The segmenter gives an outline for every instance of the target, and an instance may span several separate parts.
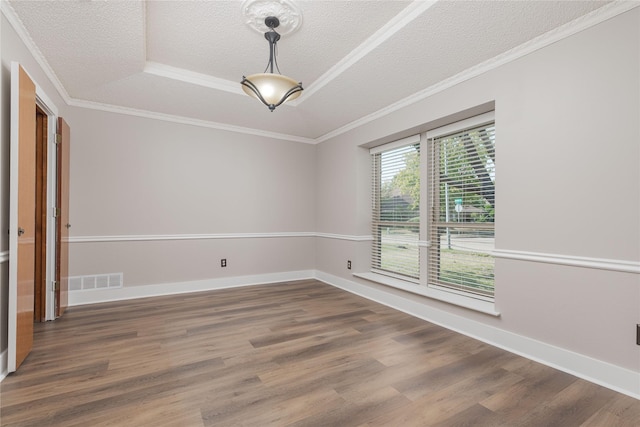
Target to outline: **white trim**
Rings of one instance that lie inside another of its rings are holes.
[[[106,242],[146,241],[190,240],[232,239],[263,238],[280,238],[303,237],[314,237],[314,233],[298,232],[290,232],[288,233],[236,233],[214,234],[185,234],[163,235],[126,235],[104,236],[85,236],[69,237],[69,243]]]
[[[373,113],[363,117],[325,134],[315,139],[315,143],[321,143],[388,115],[447,89],[511,62],[529,54],[621,14],[640,6],[639,2],[613,1],[587,14],[505,52],[413,94]]]
[[[55,143],[57,131],[58,119],[58,108],[40,86],[33,80],[36,86],[36,103],[43,111],[47,116],[47,134],[46,138],[47,174],[46,203],[46,259],[47,257],[45,276],[45,320],[55,320],[55,296],[53,286],[56,274],[56,247],[55,243],[56,239],[56,221],[52,211],[56,204],[57,184],[57,170],[58,166],[56,152],[57,148]]]
[[[415,144],[420,142],[420,134],[416,134],[411,136],[377,146],[373,147],[369,150],[371,155],[374,155],[386,151],[407,146],[410,145]]]
[[[6,349],[0,353],[0,383],[8,374],[7,355],[7,351]]]
[[[312,237],[317,237],[344,240],[357,241],[368,241],[373,240],[373,236],[361,236],[308,232],[282,232],[278,233],[233,233],[211,234],[184,234],[162,235],[123,235],[101,236],[76,236],[68,238],[70,243],[118,242],[135,241],[159,241],[182,240],[202,240],[225,239],[246,239],[269,238],[296,238],[301,237],[305,238]]]
[[[415,0],[389,21],[382,27],[317,79],[304,91],[304,95],[290,104],[297,105],[301,104],[308,98],[346,71],[363,58],[394,35],[436,3],[436,1]]]
[[[496,317],[500,317],[500,312],[496,311],[494,301],[488,298],[473,297],[463,293],[436,288],[385,275],[372,272],[366,272],[364,273],[355,273],[354,276],[370,281],[388,286],[447,303]]]
[[[326,233],[313,233],[314,237],[333,239],[342,240],[355,241],[359,242],[366,241],[372,241],[374,236],[368,235],[360,235],[362,236],[354,235],[346,235]]]
[[[4,263],[9,261],[9,251],[4,251],[0,252],[0,263]]]
[[[73,306],[150,297],[172,295],[248,286],[283,282],[295,280],[301,280],[315,278],[314,269],[288,272],[272,273],[257,275],[217,278],[193,281],[124,287],[107,289],[97,289],[90,292],[69,292],[69,307]]]
[[[152,119],[156,120],[201,127],[216,129],[220,130],[269,138],[304,143],[311,144],[315,144],[316,140],[310,138],[255,129],[232,125],[216,122],[185,117],[137,109],[96,102],[77,99],[71,99],[67,104],[71,106],[115,113]]]
[[[220,278],[179,283],[137,286],[125,288],[82,293],[69,293],[69,306],[148,297],[247,286],[313,278],[328,284],[454,331],[471,337],[505,350],[519,355],[635,398],[640,400],[640,373],[526,337],[438,309],[431,307],[402,295],[315,270],[298,271],[239,277]],[[3,362],[7,359],[4,351],[0,356],[0,379],[6,372]]]
[[[7,370],[13,373],[16,369],[16,357],[18,298],[17,291],[18,271],[17,267],[18,247],[18,195],[19,137],[19,106],[18,101],[20,97],[20,64],[12,60],[11,64],[10,101],[10,162],[9,193],[9,259],[7,311],[8,315],[7,352]]]
[[[495,121],[495,111],[492,111],[485,113],[437,128],[427,131],[426,134],[426,139],[437,138],[450,134],[462,131],[464,129],[472,128],[491,123]]]
[[[498,258],[545,263],[562,265],[576,267],[588,268],[640,274],[640,262],[635,261],[617,260],[613,259],[595,258],[545,253],[497,249],[493,251],[493,255]]]
[[[100,236],[75,236],[69,238],[69,243],[123,242],[134,241],[157,241],[190,240],[242,239],[283,238],[307,238],[312,237],[361,242],[374,240],[372,235],[349,235],[314,232],[279,232],[277,233],[230,233],[208,234],[183,234],[161,235],[122,235]],[[579,267],[583,267],[625,272],[640,273],[640,262],[563,255],[531,252],[495,249],[492,254],[497,258],[511,259],[527,261],[548,263]],[[431,242],[420,240],[417,245],[421,247],[429,247]],[[2,256],[8,256],[8,251],[0,253],[0,262],[4,262]]]
[[[632,1],[613,1],[591,12],[482,63],[461,72],[451,77],[377,111],[331,131],[317,138],[311,138],[277,133],[207,121],[135,109],[71,98],[44,57],[27,32],[8,1],[1,1],[1,10],[29,51],[41,67],[67,105],[184,124],[291,141],[314,144],[323,142],[378,119],[447,89],[453,86],[489,71],[621,14],[640,6],[640,3]],[[363,49],[364,55],[388,38],[428,8],[434,2],[417,0],[412,3],[358,48],[352,52],[342,61],[328,71],[305,90],[305,96],[288,104],[298,105],[340,74],[363,56],[358,49]]]
[[[23,42],[28,50],[31,54],[64,101],[68,104],[72,99],[69,95],[64,87],[38,47],[31,37],[13,8],[8,1],[2,0],[0,5],[0,9],[2,13],[6,18],[18,36]]]
[[[195,85],[245,96],[245,92],[241,89],[241,85],[237,82],[219,78],[209,75],[150,61],[146,61],[143,71],[145,73],[183,82],[189,83]]]
[[[428,306],[420,302],[401,295],[335,276],[324,272],[316,271],[316,279],[355,294],[449,329],[570,374],[635,398],[640,400],[640,373],[536,340]]]
[[[46,114],[50,118],[47,120],[57,119],[58,115],[58,110],[55,104],[51,100],[41,87],[37,84],[35,79],[32,78],[29,73],[25,70],[34,83],[36,88],[36,103]],[[57,126],[57,123],[52,124],[54,125],[48,127],[48,133],[47,137],[52,139],[52,134],[56,134],[55,130]],[[48,144],[51,141],[47,141]]]

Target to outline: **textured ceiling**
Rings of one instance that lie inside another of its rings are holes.
[[[75,105],[109,109],[132,109],[210,126],[283,137],[308,142],[316,141],[419,92],[423,91],[606,5],[606,1],[317,1],[296,1],[303,16],[303,24],[297,31],[284,35],[278,44],[278,60],[282,73],[302,82],[305,90],[298,100],[280,107],[273,113],[240,90],[241,76],[264,71],[268,58],[268,44],[261,34],[245,25],[240,1],[130,1],[81,0],[77,1],[11,1],[2,8],[31,40],[57,80],[66,100]]]

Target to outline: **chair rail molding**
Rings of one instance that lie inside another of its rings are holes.
[[[274,238],[311,238],[315,237],[353,241],[368,241],[373,240],[373,237],[368,235],[348,235],[327,233],[307,232],[275,232],[271,233],[227,233],[205,234],[177,234],[155,235],[115,235],[93,236],[74,236],[69,238],[69,243],[119,242],[136,241],[159,241],[182,240],[203,240],[226,239],[251,239]]]
[[[577,267],[598,269],[639,274],[640,274],[640,262],[634,261],[598,258],[583,257],[579,256],[556,254],[511,250],[501,249],[497,249],[492,252],[496,258],[533,262],[554,264]]]

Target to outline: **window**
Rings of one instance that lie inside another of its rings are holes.
[[[372,256],[372,271],[379,273],[394,276],[407,280],[418,282],[420,277],[419,237],[420,227],[420,135],[411,137],[375,148],[371,150],[373,177],[372,187],[373,191],[373,208],[372,225],[374,238]]]
[[[362,278],[494,315],[498,314],[493,307],[494,291],[494,266],[496,194],[496,167],[494,113],[490,112],[417,135],[371,149],[373,205],[372,226],[373,243],[371,272],[357,274]]]
[[[495,128],[492,113],[427,133],[429,154],[428,168],[429,190],[429,241],[427,273],[428,286],[459,291],[479,297],[492,298],[494,293],[494,258],[492,254],[495,238],[494,228],[495,214]],[[485,123],[469,125],[475,121]],[[486,123],[487,117],[492,122]]]

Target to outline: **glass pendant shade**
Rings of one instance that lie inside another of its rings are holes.
[[[241,83],[243,91],[250,96],[259,100],[269,108],[272,113],[277,107],[285,102],[298,98],[303,90],[302,84],[289,77],[274,73],[274,67],[279,71],[276,60],[276,43],[280,39],[280,35],[273,29],[279,26],[278,18],[270,16],[265,19],[265,25],[271,30],[265,33],[265,38],[269,43],[270,55],[266,70],[271,71],[251,75],[247,77],[243,76]]]
[[[242,88],[245,93],[261,101],[272,110],[283,103],[298,98],[302,90],[301,84],[291,78],[279,74],[269,73],[257,73],[244,78],[242,82]]]

